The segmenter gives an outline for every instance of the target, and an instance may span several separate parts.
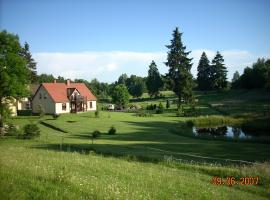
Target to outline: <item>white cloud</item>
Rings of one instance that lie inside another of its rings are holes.
[[[116,51],[109,52],[85,52],[65,53],[57,52],[47,53],[42,52],[33,54],[34,59],[38,62],[38,73],[45,73],[52,74],[57,77],[58,75],[73,79],[78,78],[89,80],[96,78],[101,81],[111,82],[117,80],[120,74],[127,73],[128,75],[133,74],[143,76],[147,75],[148,67],[151,61],[155,60],[162,74],[166,73],[168,69],[164,64],[166,60],[166,52],[138,52]],[[256,61],[258,57],[247,51],[238,50],[222,51],[221,53],[224,57],[226,65],[228,69],[228,78],[231,79],[233,73],[237,70],[241,73],[246,66]],[[190,55],[193,60],[192,74],[196,76],[197,72],[196,70],[199,59],[204,50],[211,61],[217,52],[205,49],[200,49],[198,50],[194,50]]]

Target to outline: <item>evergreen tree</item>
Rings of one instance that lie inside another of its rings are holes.
[[[239,88],[239,82],[240,76],[238,71],[236,71],[233,75],[231,86],[233,89],[238,88]]]
[[[212,89],[219,89],[217,90],[223,89],[227,87],[227,70],[225,66],[223,57],[218,51],[217,53],[213,60],[212,59],[212,64],[210,72],[211,81]]]
[[[29,45],[26,41],[24,45],[24,46],[21,50],[21,55],[25,60],[27,64],[27,66],[31,73],[30,74],[30,79],[31,83],[36,83],[38,79],[37,77],[36,64],[37,64],[32,57],[32,56],[29,49]]]
[[[197,70],[198,72],[197,77],[197,81],[199,90],[207,90],[211,89],[210,72],[210,61],[209,61],[205,52],[203,52],[199,61],[198,67]]]
[[[163,86],[164,85],[161,77],[157,67],[154,61],[152,61],[149,67],[148,74],[148,76],[146,80],[146,84],[148,92],[148,93],[150,96],[150,97],[158,95],[160,90]]]
[[[240,77],[239,72],[237,71],[233,74],[232,83],[237,81]]]
[[[173,39],[171,40],[171,44],[166,46],[169,50],[167,57],[167,62],[165,63],[169,68],[169,72],[167,73],[167,77],[169,80],[170,87],[175,93],[178,97],[178,107],[180,107],[182,98],[186,101],[191,101],[191,100],[193,96],[192,92],[193,84],[192,76],[190,71],[192,66],[191,60],[193,59],[188,58],[189,53],[191,52],[186,52],[186,46],[184,46],[181,40],[182,33],[179,32],[178,28],[176,28],[173,32],[172,37],[173,35]]]

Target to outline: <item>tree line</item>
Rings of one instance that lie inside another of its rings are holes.
[[[163,75],[159,72],[158,67],[154,60],[149,64],[147,77],[139,77],[141,76],[123,74],[114,82],[110,84],[108,83],[100,82],[96,79],[89,81],[82,79],[75,79],[74,82],[80,82],[85,83],[88,88],[100,99],[108,99],[110,96],[114,101],[124,105],[130,94],[135,98],[141,97],[144,92],[148,92],[150,98],[158,97],[161,90],[170,90],[174,92],[178,98],[178,107],[183,102],[188,103],[194,101],[193,90],[195,89],[204,91],[213,90],[222,90],[228,88],[230,83],[227,79],[227,67],[225,66],[224,59],[219,50],[215,55],[214,59],[210,62],[205,52],[203,52],[199,61],[197,68],[197,79],[193,78],[191,72],[192,62],[192,58],[189,58],[190,52],[186,50],[186,46],[182,43],[182,34],[177,27],[172,34],[172,38],[166,47],[168,50],[165,64],[168,68],[168,72]],[[27,86],[31,83],[53,82],[55,80],[58,82],[66,82],[65,78],[60,76],[56,77],[50,74],[43,74],[37,75],[36,62],[32,57],[28,43],[20,44],[18,35],[11,34],[4,30],[0,32],[0,117],[3,118],[6,113],[8,113],[6,104],[7,100],[12,101],[12,98],[17,99],[28,95]],[[257,59],[259,60],[250,67],[246,67],[242,76],[236,71],[231,82],[231,87],[235,89],[242,88],[248,89],[259,88],[270,88],[270,59]],[[122,100],[118,101],[121,96]]]

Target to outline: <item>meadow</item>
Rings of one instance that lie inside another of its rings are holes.
[[[0,140],[0,198],[5,199],[130,199],[231,199],[268,199],[270,195],[270,143],[267,139],[257,140],[244,140],[200,138],[192,136],[192,129],[185,124],[190,120],[195,124],[205,123],[207,121],[214,124],[221,121],[227,124],[250,124],[255,127],[261,124],[264,129],[269,131],[267,121],[270,108],[270,93],[266,91],[226,91],[222,92],[195,93],[198,101],[196,108],[200,110],[200,117],[177,117],[175,113],[176,105],[172,104],[169,109],[165,109],[163,114],[154,114],[150,117],[138,117],[135,111],[129,112],[116,112],[100,111],[99,118],[92,112],[77,114],[64,114],[56,119],[47,115],[41,119],[37,116],[17,117],[10,119],[10,123],[22,126],[28,123],[37,123],[41,131],[41,135],[35,139],[24,140],[13,137],[5,137]],[[237,185],[229,186],[223,185],[217,186],[210,182],[215,175],[224,178],[232,176],[238,179],[242,177],[259,177],[259,185]],[[173,101],[175,96],[167,91],[161,99],[151,99],[146,95],[141,99],[134,99],[130,104],[138,104],[143,107],[152,104],[165,103],[168,99]],[[102,135],[92,141],[91,133],[95,130],[99,130]],[[116,135],[109,135],[108,131],[112,125],[117,129]]]

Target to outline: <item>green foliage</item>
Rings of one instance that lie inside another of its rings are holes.
[[[173,32],[173,39],[171,40],[171,44],[166,46],[169,50],[167,58],[167,62],[165,64],[169,67],[169,71],[166,76],[169,80],[169,83],[171,88],[175,93],[178,97],[178,106],[179,108],[182,100],[184,98],[185,102],[189,102],[193,96],[192,91],[193,86],[194,86],[191,72],[190,72],[192,65],[191,60],[193,60],[187,57],[191,53],[186,51],[186,47],[183,44],[181,39],[182,33],[179,32],[178,28],[176,28]]]
[[[113,126],[112,125],[108,132],[109,135],[115,135],[116,133],[116,128]]]
[[[164,111],[164,107],[162,103],[160,102],[156,110],[156,114],[162,114]]]
[[[38,124],[34,124],[32,123],[30,124],[26,124],[23,129],[24,131],[23,135],[22,135],[24,139],[30,139],[36,137],[40,135],[40,130],[38,126],[36,125]]]
[[[257,62],[252,65],[252,68],[246,67],[244,71],[243,75],[241,75],[239,79],[233,83],[234,88],[243,88],[248,89],[261,88],[265,88],[270,89],[270,59],[265,60],[265,59],[261,58],[263,59],[258,59]]]
[[[32,110],[17,110],[17,115],[20,116],[31,116],[32,114]]]
[[[183,117],[184,115],[184,109],[182,105],[179,107],[178,108],[176,112],[176,116],[179,117]]]
[[[92,138],[95,138],[93,139],[100,137],[101,133],[100,131],[96,130],[92,132]]]
[[[156,110],[157,107],[156,104],[151,104],[146,106],[146,110]]]
[[[198,73],[197,75],[197,79],[198,89],[201,90],[210,90],[211,88],[211,76],[210,71],[211,73],[211,67],[209,63],[209,61],[205,52],[203,52],[199,61],[199,63],[197,69]]]
[[[8,109],[6,107],[9,105],[4,101],[9,101],[13,98],[17,98],[24,97],[28,95],[27,86],[29,82],[29,76],[30,72],[26,65],[26,61],[21,55],[22,47],[20,46],[19,37],[16,35],[11,34],[4,30],[0,32],[0,89],[0,126],[2,126],[5,120],[9,115]]]
[[[112,99],[114,103],[118,106],[122,108],[126,106],[128,104],[129,100],[129,94],[128,90],[125,85],[121,84],[115,87],[112,95]]]
[[[118,78],[117,84],[123,84],[127,86],[128,75],[127,74],[123,74],[119,76],[121,77]]]
[[[146,111],[142,110],[138,112],[136,112],[135,116],[140,117],[153,117],[153,114],[152,114],[148,112],[144,112]]]
[[[45,113],[45,111],[44,107],[40,104],[38,106],[37,112],[40,118],[44,117]]]
[[[37,74],[36,65],[37,64],[34,59],[33,59],[29,49],[29,45],[26,41],[24,45],[24,46],[21,51],[20,54],[25,60],[26,62],[27,67],[30,71],[30,79],[31,83],[36,83],[38,80]]]
[[[203,116],[197,117],[192,119],[193,124],[197,126],[212,126],[225,124],[226,125],[230,125],[239,124],[243,122],[239,119],[236,119],[231,117],[219,116],[211,115],[213,116]]]
[[[166,108],[169,109],[170,107],[170,101],[168,100],[166,100]]]
[[[41,83],[53,83],[55,79],[55,78],[52,74],[48,75],[50,74],[44,74],[44,73],[38,76],[38,82]]]
[[[60,114],[53,114],[53,117],[55,120],[59,118],[60,116]]]
[[[139,77],[135,75],[131,75],[126,81],[126,85],[128,89],[129,94],[134,97],[138,97],[137,98],[142,96],[145,86],[145,83],[142,77]]]
[[[155,96],[157,97],[161,88],[162,88],[164,84],[162,80],[161,76],[156,65],[154,61],[152,61],[149,67],[148,74],[146,81],[146,87],[147,85],[148,95],[149,93],[150,97]]]
[[[221,52],[217,52],[217,53],[213,60],[212,59],[211,72],[210,70],[211,87],[212,89],[216,89],[218,90],[225,89],[227,86],[227,72],[226,65],[225,67],[223,56],[219,53]]]
[[[99,118],[100,116],[100,112],[101,111],[97,110],[95,112],[95,118]]]

